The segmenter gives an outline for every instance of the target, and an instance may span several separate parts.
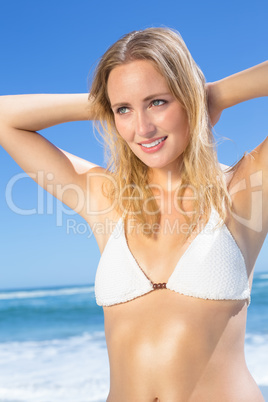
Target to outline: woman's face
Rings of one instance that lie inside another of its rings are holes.
[[[114,68],[110,73],[107,86],[108,94],[113,112],[117,130],[138,158],[151,168],[167,168],[170,170],[178,168],[178,163],[182,157],[183,152],[187,146],[189,141],[189,129],[187,116],[186,112],[181,105],[170,92],[165,79],[155,68],[150,62],[143,60],[138,60]]]

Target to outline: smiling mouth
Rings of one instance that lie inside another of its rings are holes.
[[[158,145],[159,144],[167,139],[167,136],[163,137],[152,142],[148,143],[139,143],[139,145],[141,145],[143,147],[147,148],[151,148]]]

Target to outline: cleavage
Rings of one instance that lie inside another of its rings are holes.
[[[182,229],[178,234],[178,230],[181,225],[176,227],[171,223],[170,225],[166,224],[161,226],[161,229],[158,234],[150,238],[146,237],[140,230],[132,227],[132,232],[130,233],[125,230],[125,236],[127,245],[129,250],[139,267],[152,282],[167,282],[177,266],[180,260],[190,245],[199,234],[206,223],[197,226],[197,227],[187,239],[186,234],[186,228],[182,234]],[[181,223],[185,225],[185,220]]]

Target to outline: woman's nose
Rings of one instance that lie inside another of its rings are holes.
[[[136,129],[136,135],[144,137],[149,137],[154,134],[155,134],[156,128],[154,124],[150,118],[145,112],[140,112],[142,113],[137,113],[136,118],[136,123],[135,121]]]

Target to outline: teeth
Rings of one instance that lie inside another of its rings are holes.
[[[153,142],[149,144],[141,144],[142,146],[146,148],[150,148],[155,146],[157,145],[166,139],[166,137],[164,137],[160,139]]]

